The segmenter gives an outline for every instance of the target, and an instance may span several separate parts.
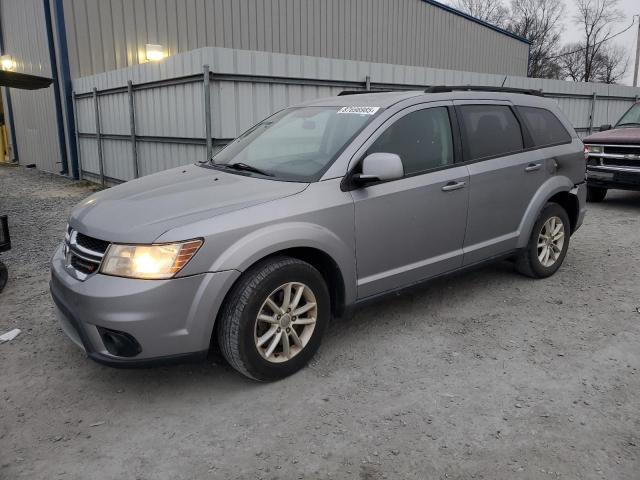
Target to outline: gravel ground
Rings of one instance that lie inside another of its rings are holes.
[[[48,287],[48,258],[62,237],[68,210],[92,190],[87,185],[21,168],[0,167],[0,212],[9,214],[15,249],[1,256],[10,268],[10,282],[0,297],[0,333],[18,326],[24,332],[13,341],[0,345],[0,478],[59,479],[355,478],[542,479],[638,479],[640,470],[640,226],[640,193],[614,191],[602,205],[592,205],[582,229],[574,236],[563,268],[551,279],[535,281],[516,275],[508,262],[434,282],[417,293],[392,298],[360,311],[354,318],[333,324],[313,364],[294,376],[273,384],[257,384],[210,360],[201,364],[141,370],[116,370],[93,363],[66,338],[56,324]]]

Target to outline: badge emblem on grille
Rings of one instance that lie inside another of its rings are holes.
[[[626,156],[625,154],[625,159],[630,160],[640,160],[640,154],[627,154]]]

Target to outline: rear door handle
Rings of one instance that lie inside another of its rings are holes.
[[[465,187],[466,183],[467,182],[461,181],[458,182],[452,181],[442,187],[442,191],[446,191],[445,192],[457,190]]]
[[[525,169],[526,172],[533,172],[541,169],[541,164],[539,163],[530,163]]]

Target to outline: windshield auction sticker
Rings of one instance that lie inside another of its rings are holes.
[[[339,109],[337,113],[342,114],[349,114],[370,115],[374,115],[378,111],[380,107],[355,106],[346,106]]]

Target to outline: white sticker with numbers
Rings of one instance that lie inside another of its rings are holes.
[[[374,115],[378,111],[380,107],[355,106],[346,106],[339,109],[337,113],[342,114],[348,113],[349,114],[370,115]]]

